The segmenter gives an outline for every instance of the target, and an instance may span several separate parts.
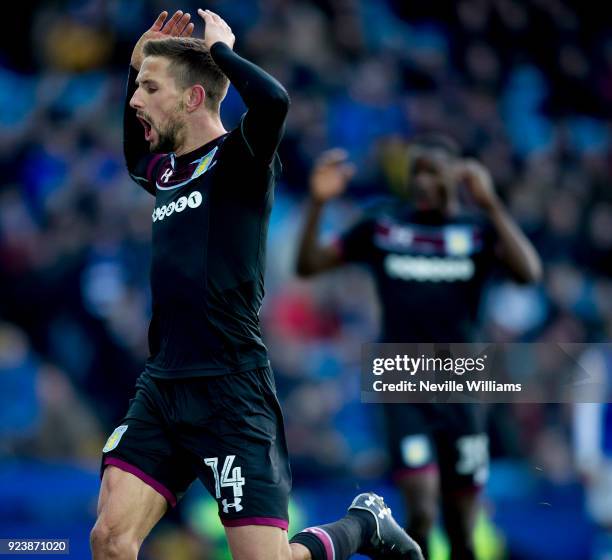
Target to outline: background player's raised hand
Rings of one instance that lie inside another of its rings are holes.
[[[191,36],[195,25],[189,21],[191,17],[189,13],[184,13],[178,9],[174,14],[167,22],[168,12],[162,11],[153,24],[139,39],[134,48],[131,59],[131,64],[135,69],[139,70],[143,59],[143,52],[144,44],[150,40],[158,40],[173,36],[178,37],[187,37]]]
[[[209,10],[198,9],[198,14],[202,19],[204,23],[204,34],[203,39],[205,44],[209,49],[217,42],[222,42],[229,46],[232,50],[235,41],[235,37],[229,25],[217,14]]]
[[[493,185],[493,180],[491,174],[485,166],[476,160],[472,159],[466,159],[458,163],[455,170],[456,176],[456,180],[465,186],[473,201],[483,210],[488,211],[492,209],[499,203],[499,199]]]
[[[348,156],[347,152],[341,149],[333,149],[322,153],[316,161],[310,176],[310,186],[311,196],[316,200],[320,202],[325,202],[331,199],[339,196],[344,192],[349,181],[355,173],[355,166],[348,162]]]

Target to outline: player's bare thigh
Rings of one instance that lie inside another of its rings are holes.
[[[239,527],[225,527],[226,533],[233,560],[311,560],[310,552],[304,546],[297,544],[289,544],[286,531],[276,527],[250,525]]]
[[[104,560],[110,547],[119,548],[130,557],[133,550],[137,551],[148,534],[164,514],[167,508],[167,502],[165,498],[150,486],[132,474],[113,466],[107,466],[104,471],[98,502],[97,519],[91,536],[93,556],[95,560]]]

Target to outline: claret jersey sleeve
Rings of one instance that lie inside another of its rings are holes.
[[[136,116],[136,111],[128,104],[137,88],[136,79],[139,72],[130,65],[124,110],[123,135],[123,142],[124,156],[129,174],[132,179],[150,193],[155,195],[155,182],[154,175],[157,167],[166,154],[152,154],[149,149],[149,144],[144,137],[143,128]]]

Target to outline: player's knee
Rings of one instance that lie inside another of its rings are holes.
[[[139,544],[137,539],[125,532],[118,529],[99,519],[90,534],[90,546],[95,560],[136,560],[139,548]]]

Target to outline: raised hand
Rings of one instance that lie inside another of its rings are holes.
[[[333,198],[340,196],[346,189],[347,184],[356,171],[354,165],[348,163],[348,156],[347,152],[341,149],[333,149],[325,152],[316,160],[315,165],[310,176],[310,189],[312,197],[319,202],[325,202]]]
[[[144,44],[150,40],[158,40],[173,36],[176,37],[190,37],[194,29],[194,24],[189,21],[191,17],[189,13],[184,13],[178,9],[174,14],[167,22],[168,12],[162,11],[153,24],[139,39],[134,48],[131,59],[131,65],[137,70],[139,70],[143,59],[143,52]]]
[[[216,42],[222,42],[229,46],[232,50],[235,41],[235,37],[229,25],[217,14],[209,10],[198,9],[198,14],[204,22],[204,34],[203,39],[206,46],[209,50]]]
[[[494,189],[493,180],[490,173],[486,167],[476,160],[472,159],[466,159],[457,164],[454,170],[455,174],[456,180],[464,185],[475,203],[483,210],[488,211],[494,208],[499,201],[497,194]]]

